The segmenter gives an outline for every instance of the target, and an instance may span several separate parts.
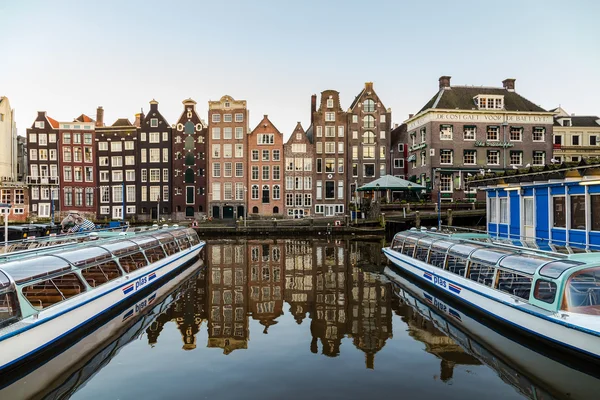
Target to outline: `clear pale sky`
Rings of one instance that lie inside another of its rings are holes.
[[[2,53],[0,60],[0,94],[8,97],[16,111],[19,134],[23,135],[41,109],[57,120],[68,121],[83,113],[95,118],[96,106],[104,106],[106,123],[111,124],[120,116],[133,120],[136,111],[149,109],[148,102],[155,97],[162,113],[172,125],[182,112],[182,100],[192,96],[202,118],[207,119],[207,102],[225,94],[248,101],[252,129],[266,113],[287,139],[298,120],[309,127],[310,95],[330,88],[340,91],[343,108],[347,109],[366,81],[372,81],[385,106],[392,109],[393,122],[400,123],[423,106],[437,91],[439,75],[451,75],[453,85],[500,86],[503,78],[516,78],[516,91],[548,110],[561,104],[567,112],[581,115],[600,114],[600,1],[510,1],[494,2],[472,1],[314,1],[310,0],[198,1],[60,1],[0,0],[0,25],[3,34]]]

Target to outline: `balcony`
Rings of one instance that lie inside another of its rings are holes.
[[[59,185],[59,177],[56,176],[52,177],[36,177],[28,176],[27,179],[27,184],[30,185]]]
[[[562,144],[553,144],[553,149],[556,150],[560,150],[562,146]]]

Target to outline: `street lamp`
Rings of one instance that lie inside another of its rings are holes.
[[[247,199],[247,193],[248,189],[245,185],[244,188],[244,203],[245,201],[244,210],[244,226],[246,229],[247,225],[247,206],[248,208]]]
[[[437,180],[438,184],[437,191],[437,195],[438,215],[438,231],[441,231],[441,227],[442,223],[441,218],[441,170],[442,169],[438,168],[436,170],[438,174]],[[434,183],[435,181],[435,176],[434,178]]]
[[[157,200],[156,198],[157,204],[157,223],[160,223],[160,195],[157,195]]]
[[[390,148],[390,174],[392,177],[393,173],[393,156],[394,150],[392,146]]]

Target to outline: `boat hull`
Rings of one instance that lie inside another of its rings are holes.
[[[163,278],[181,267],[198,256],[206,243],[202,242],[195,246],[167,257],[153,264],[103,285],[97,289],[81,294],[69,301],[40,312],[36,318],[32,317],[19,322],[9,333],[5,331],[0,339],[0,374],[10,373],[33,357],[40,356],[50,348],[65,340],[67,336],[83,330],[96,319],[113,310],[121,305],[139,292],[144,291],[156,286]]]
[[[571,324],[559,314],[548,312],[532,306],[511,296],[481,285],[452,273],[437,268],[388,248],[383,248],[384,254],[395,266],[415,277],[418,281],[423,282],[445,296],[461,303],[485,318],[489,318],[523,334],[542,341],[547,345],[576,356],[600,364],[600,332]]]

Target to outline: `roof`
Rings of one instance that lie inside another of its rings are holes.
[[[81,114],[79,117],[75,118],[73,122],[95,122],[93,119],[84,114]]]
[[[133,127],[132,123],[126,118],[119,118],[116,122],[112,124],[112,127],[125,126],[129,126]]]
[[[311,124],[307,130],[306,131],[306,136],[311,144],[315,143],[313,142],[314,138],[313,133],[314,130],[312,122]]]
[[[408,181],[391,175],[386,175],[382,177],[366,184],[362,186],[357,189],[359,191],[388,190],[421,190],[426,189],[426,187],[413,182]]]
[[[46,117],[50,124],[53,128],[58,129],[59,127],[59,123],[55,120],[47,116]]]
[[[558,121],[562,119],[571,119],[571,127],[600,127],[600,118],[597,116],[561,116],[555,118],[555,126],[562,126]]]
[[[350,109],[354,109],[354,108],[358,102],[365,90],[365,88],[363,88],[355,98],[351,104],[350,107]]]
[[[504,95],[504,111],[513,111],[546,112],[546,110],[538,106],[515,92],[502,88],[487,87],[467,86],[452,86],[446,89],[442,89],[431,98],[419,112],[420,113],[428,109],[456,109],[467,110],[478,109],[475,104],[473,98],[479,95]]]

